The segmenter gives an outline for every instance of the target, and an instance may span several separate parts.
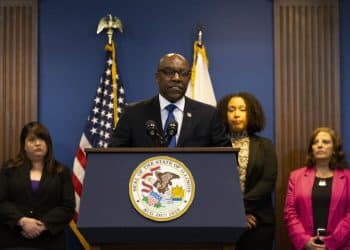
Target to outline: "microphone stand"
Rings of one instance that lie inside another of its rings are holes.
[[[167,148],[171,141],[171,139],[174,137],[172,136],[176,136],[178,128],[178,123],[175,121],[171,121],[168,125],[166,133],[164,137],[164,141],[166,141],[163,143],[166,143],[166,146]]]
[[[165,147],[165,138],[160,134],[157,126],[155,121],[151,120],[148,120],[145,125],[146,125],[146,129],[147,135],[151,137],[152,140],[155,145],[155,146],[164,147]]]
[[[156,146],[164,147],[168,146],[170,142],[172,137],[176,135],[178,127],[178,123],[175,121],[171,121],[168,126],[167,129],[166,134],[163,136],[159,131],[155,121],[151,120],[148,120],[145,125],[146,125],[146,130],[147,134],[151,137]]]

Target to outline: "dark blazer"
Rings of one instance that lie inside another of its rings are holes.
[[[277,174],[277,159],[274,147],[270,140],[254,135],[250,136],[248,163],[244,195],[244,202],[246,213],[254,215],[257,220],[257,226],[256,228],[244,231],[244,232],[236,243],[236,250],[242,250],[260,249],[263,250],[271,250],[273,246],[274,232],[274,210],[272,200],[272,194],[274,191]]]
[[[274,147],[270,140],[254,135],[250,136],[249,153],[247,172],[244,196],[244,201],[246,212],[254,215],[258,218],[258,223],[269,224],[274,224],[274,211],[272,203],[272,194],[274,191],[277,174],[277,158]]]
[[[181,132],[178,139],[177,146],[180,147],[194,147],[217,146],[229,146],[230,142],[225,134],[224,127],[215,108],[211,106],[185,97],[185,105]],[[153,147],[158,145],[147,135],[145,123],[149,120],[155,121],[159,130],[163,133],[162,129],[160,104],[158,95],[150,99],[139,102],[133,105],[129,105],[120,119],[114,132],[110,146],[113,147]]]
[[[7,247],[36,247],[46,249],[65,249],[64,229],[73,217],[75,205],[75,200],[71,174],[70,170],[64,166],[63,172],[52,174],[48,173],[44,170],[42,175],[37,193],[36,199],[33,198],[30,177],[30,168],[27,166],[17,166],[19,167],[3,168],[0,173],[0,249]],[[43,221],[48,230],[44,231],[41,235],[33,239],[26,239],[20,234],[21,228],[17,224],[19,219],[24,216],[35,218]]]

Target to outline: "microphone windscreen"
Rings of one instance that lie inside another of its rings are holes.
[[[151,120],[149,120],[145,123],[146,129],[146,131],[149,136],[155,136],[158,130],[156,125],[155,121]]]
[[[175,136],[177,133],[178,127],[178,123],[176,121],[173,121],[169,122],[167,129],[167,135],[170,136]]]

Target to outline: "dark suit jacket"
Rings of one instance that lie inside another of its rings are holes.
[[[247,172],[245,187],[244,200],[246,212],[255,215],[258,220],[258,224],[274,224],[274,211],[272,203],[272,194],[274,191],[277,174],[277,159],[274,147],[270,140],[254,135],[250,136],[249,153]]]
[[[72,181],[71,173],[69,169],[65,167],[63,171],[59,173],[51,174],[44,171],[43,172],[37,192],[37,198],[33,199],[30,177],[30,168],[27,166],[17,166],[19,167],[3,168],[0,173],[0,249],[17,246],[28,247],[36,247],[46,249],[65,249],[64,229],[72,218],[74,213],[75,203],[74,191]],[[20,235],[21,228],[17,224],[19,219],[24,216],[35,218],[43,221],[48,230],[44,231],[40,236],[34,239],[26,239]]]
[[[253,214],[257,220],[257,227],[253,229],[244,231],[244,232],[236,244],[236,250],[245,250],[256,249],[271,250],[273,245],[274,233],[274,211],[271,197],[274,190],[277,173],[277,163],[275,150],[273,145],[268,139],[254,135],[250,137],[248,163],[245,187],[244,198],[245,209],[247,214]]]
[[[230,142],[225,134],[224,127],[215,108],[211,106],[193,100],[185,97],[185,105],[181,132],[178,139],[177,146],[180,147],[194,147],[217,146],[229,146]],[[145,124],[149,119],[155,121],[159,130],[163,133],[162,129],[159,98],[160,97],[156,96],[152,98],[126,107],[125,113],[121,117],[114,132],[110,146],[113,147],[153,147],[158,145],[147,135]]]

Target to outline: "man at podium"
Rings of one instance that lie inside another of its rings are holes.
[[[129,105],[121,117],[113,134],[110,147],[152,147],[156,146],[183,147],[199,147],[222,146],[231,146],[230,141],[225,135],[224,125],[218,115],[216,108],[206,104],[185,97],[185,93],[190,80],[191,74],[189,63],[181,54],[170,53],[165,55],[161,58],[155,75],[159,90],[159,94],[150,99],[141,101],[135,104]]]

